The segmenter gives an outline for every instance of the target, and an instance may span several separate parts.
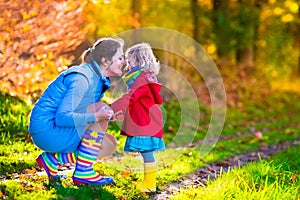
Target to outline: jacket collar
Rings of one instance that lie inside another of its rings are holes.
[[[105,77],[102,71],[101,70],[99,65],[93,60],[90,64],[94,72],[98,75],[99,79],[103,81],[104,82],[108,81],[109,79],[109,77]]]

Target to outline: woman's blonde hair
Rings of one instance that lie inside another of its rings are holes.
[[[126,57],[130,56],[131,60],[135,66],[139,66],[143,69],[141,70],[148,70],[154,73],[154,74],[158,74],[160,69],[160,65],[153,53],[151,46],[147,43],[138,43],[140,44],[136,44],[130,47],[126,50],[125,55]]]

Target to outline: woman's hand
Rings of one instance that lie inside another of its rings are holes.
[[[96,121],[100,121],[107,120],[111,119],[111,118],[114,114],[113,110],[108,106],[104,106],[102,107],[98,110],[95,113],[95,115]]]

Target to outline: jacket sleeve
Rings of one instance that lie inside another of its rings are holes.
[[[138,99],[149,91],[149,87],[146,81],[145,80],[137,79],[135,83],[133,84],[131,89],[129,89],[127,93],[123,94],[121,97],[114,101],[111,105],[111,107],[114,111],[115,112],[126,109],[129,105],[129,101],[130,103],[134,103],[139,100]]]
[[[64,83],[68,89],[61,103],[58,108],[55,119],[55,122],[57,126],[63,126],[67,127],[82,126],[89,124],[87,123],[92,123],[97,122],[95,118],[94,113],[76,113],[75,110],[83,99],[84,95],[88,89],[89,86],[88,81],[85,76],[82,75],[77,73],[74,73],[67,75],[64,80]]]

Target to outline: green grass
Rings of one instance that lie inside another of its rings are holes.
[[[0,154],[0,176],[5,177],[17,172],[19,173],[19,179],[1,182],[0,187],[0,198],[5,197],[9,199],[66,199],[70,198],[81,199],[149,199],[151,194],[141,193],[135,189],[135,185],[141,181],[142,176],[141,172],[142,166],[142,162],[139,157],[124,153],[122,149],[126,138],[118,134],[119,126],[115,123],[110,124],[109,132],[115,135],[119,142],[117,150],[118,155],[124,155],[121,157],[113,157],[95,165],[95,169],[103,172],[114,177],[116,184],[101,187],[97,186],[74,186],[70,178],[62,181],[61,183],[49,182],[45,175],[29,174],[25,170],[36,166],[35,158],[41,151],[28,140],[27,126],[30,107],[20,100],[6,95],[0,95],[0,101],[4,103],[2,109],[3,119],[6,125],[1,127]],[[260,145],[265,144],[274,144],[281,141],[289,140],[293,140],[299,136],[300,129],[297,125],[299,121],[296,110],[300,110],[300,103],[296,99],[297,95],[291,95],[282,99],[281,101],[279,97],[273,98],[267,102],[268,109],[261,111],[255,108],[260,108],[256,103],[248,104],[244,110],[230,109],[227,112],[225,125],[222,134],[225,135],[233,135],[239,132],[247,132],[252,129],[264,129],[262,139],[258,139],[253,135],[245,137],[239,137],[232,139],[222,141],[218,141],[206,157],[201,157],[201,146],[197,146],[188,148],[185,141],[178,141],[182,146],[178,148],[169,148],[164,151],[156,153],[156,156],[159,167],[157,182],[158,189],[162,189],[168,184],[180,178],[209,163],[225,159],[231,156],[258,150]],[[167,114],[167,120],[165,126],[165,138],[166,144],[171,143],[180,124],[180,118],[177,117],[181,112],[177,101],[172,101],[164,103],[163,108]],[[191,137],[196,136],[192,140],[196,141],[204,138],[206,133],[210,115],[209,109],[201,107],[201,118],[197,134],[191,132],[195,128],[188,125],[193,119],[193,115],[187,115],[187,123],[183,125],[183,134],[181,138],[190,141]],[[188,109],[190,101],[185,101]],[[281,184],[277,180],[274,184]],[[278,101],[280,101],[280,105],[276,106]],[[69,173],[69,178],[73,173]],[[195,192],[191,190],[191,195]],[[186,138],[183,137],[189,134]]]
[[[26,177],[18,184],[14,181],[4,182],[7,188],[5,189],[6,193],[13,194],[16,187],[18,188],[18,195],[13,197],[16,199],[21,199],[30,192],[35,192],[36,189],[42,188],[44,191],[43,195],[45,195],[44,199],[51,199],[50,197],[55,194],[58,195],[57,198],[61,198],[72,197],[79,200],[84,192],[86,198],[90,199],[101,198],[105,196],[109,199],[119,199],[123,197],[126,199],[146,199],[150,197],[146,194],[140,193],[135,189],[135,185],[141,181],[142,176],[139,170],[142,168],[142,163],[139,158],[128,154],[127,156],[108,161],[102,164],[96,164],[95,169],[103,172],[114,177],[116,184],[102,187],[92,186],[86,186],[78,187],[73,185],[70,178],[66,180],[61,184],[48,183],[46,176],[39,176],[35,175]],[[157,161],[159,166],[159,170],[157,179],[158,189],[163,189],[165,185],[182,177],[205,165],[205,164],[219,160],[222,160],[230,156],[240,154],[246,151],[254,151],[258,149],[259,145],[262,141],[258,140],[253,137],[248,137],[244,138],[236,138],[235,140],[227,141],[220,141],[210,154],[204,158],[200,158],[200,152],[194,148],[186,148],[168,149],[156,154]],[[275,139],[268,139],[268,143],[274,143],[278,140],[274,136],[279,133],[270,132],[265,134],[265,137],[273,138]],[[294,134],[291,134],[284,139],[293,139],[298,135]],[[25,190],[29,188],[30,190]]]
[[[0,132],[1,134],[6,134],[13,135],[13,136],[15,140],[20,138],[23,139],[25,134],[27,133],[27,128],[29,120],[29,114],[31,109],[32,108],[25,103],[25,102],[20,99],[16,97],[12,97],[7,94],[3,94],[0,90],[0,114],[1,118],[0,119]]]
[[[232,170],[224,173],[217,179],[213,181],[208,181],[207,187],[189,188],[185,191],[177,194],[170,199],[176,200],[195,199],[219,200],[224,199],[242,199],[279,200],[284,199],[295,200],[300,198],[300,160],[299,156],[300,146],[289,149],[281,153],[266,160],[260,160],[262,161],[247,164],[241,168]]]
[[[25,169],[31,168],[35,166],[36,166],[35,158],[38,156],[39,152],[40,152],[36,146],[31,143],[18,141],[11,141],[11,140],[3,144],[0,144],[1,148],[0,149],[0,174],[8,173],[19,172]]]

